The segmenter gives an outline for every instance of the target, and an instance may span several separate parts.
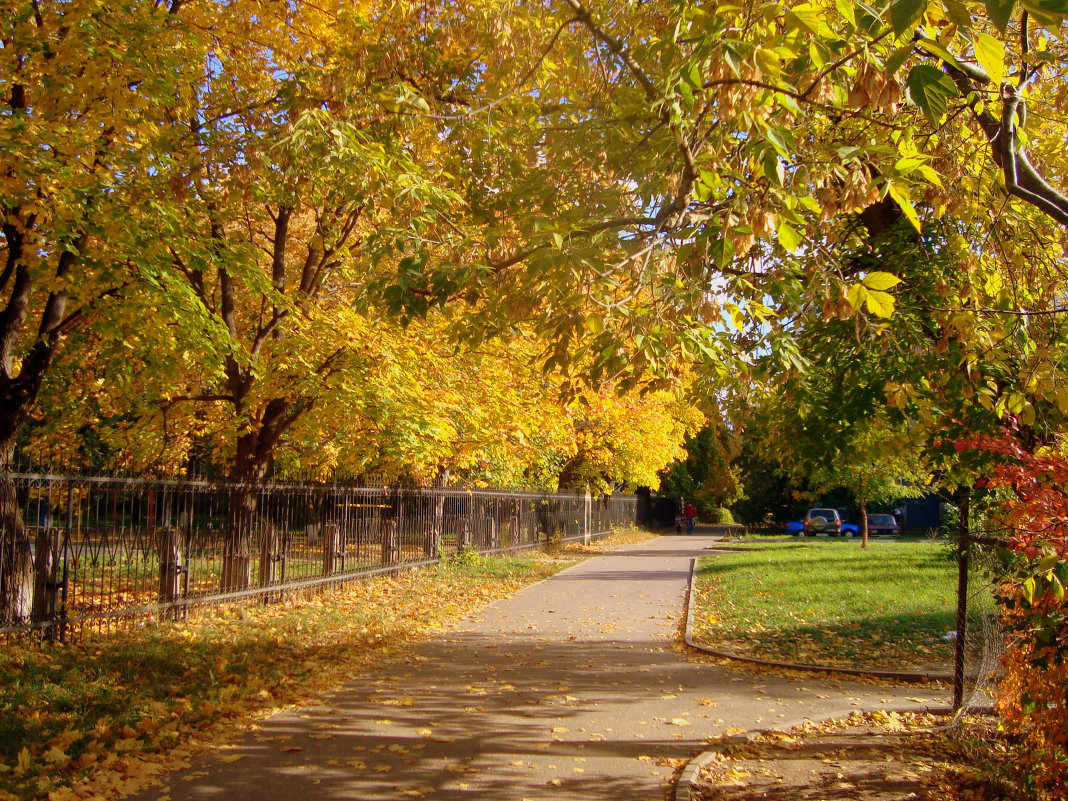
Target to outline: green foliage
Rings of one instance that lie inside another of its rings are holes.
[[[718,507],[712,509],[707,512],[703,513],[704,518],[710,523],[714,525],[730,525],[736,523],[730,509],[726,508]]]
[[[959,93],[952,81],[943,71],[935,67],[921,64],[912,68],[908,74],[907,83],[910,97],[933,126],[939,124],[948,112],[950,98],[958,97]]]
[[[683,498],[693,502],[704,518],[720,507],[728,506],[737,500],[741,494],[741,475],[734,463],[740,445],[737,435],[726,425],[718,408],[708,415],[710,422],[684,442],[686,456],[668,466],[660,475],[660,491],[663,496]]]
[[[759,526],[781,525],[786,522],[800,520],[810,503],[804,484],[784,474],[774,456],[774,444],[761,441],[757,431],[752,431],[743,436],[742,450],[736,464],[743,481],[743,496],[731,507],[738,522]]]
[[[470,549],[462,549],[452,557],[452,561],[458,565],[464,567],[476,567],[482,562],[482,558],[477,551]]]

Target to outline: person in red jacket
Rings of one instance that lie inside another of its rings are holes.
[[[695,526],[697,510],[691,501],[685,505],[683,514],[686,519],[687,525],[687,534],[692,534]]]

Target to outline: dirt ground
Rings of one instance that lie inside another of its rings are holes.
[[[991,777],[997,768],[966,752],[965,743],[948,729],[944,717],[877,712],[819,724],[809,723],[788,732],[771,732],[725,739],[714,746],[715,757],[701,769],[692,794],[696,801],[837,801],[844,799],[871,801],[936,801],[1007,801],[1018,797],[1012,787]]]

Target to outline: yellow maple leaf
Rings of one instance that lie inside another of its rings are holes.
[[[64,766],[69,763],[70,758],[63,748],[57,745],[54,745],[41,756],[42,760],[50,764],[60,767]]]
[[[28,748],[23,747],[19,753],[14,771],[14,776],[19,776],[23,774],[28,770],[32,760],[32,758]]]

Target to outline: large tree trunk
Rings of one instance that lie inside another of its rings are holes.
[[[445,531],[445,496],[443,492],[433,497],[433,520],[431,530],[427,533],[424,548],[426,558],[432,558],[437,555],[442,543]],[[446,467],[440,467],[432,484],[433,489],[444,489],[448,484],[450,469]]]
[[[255,532],[261,524],[258,513],[258,502],[262,483],[267,474],[273,459],[275,450],[285,429],[307,408],[300,404],[293,404],[283,399],[272,399],[266,405],[257,426],[238,438],[234,462],[228,477],[233,483],[229,494],[227,532],[224,549],[221,587],[223,591],[237,591],[249,588],[253,552],[259,542]]]
[[[247,589],[250,583],[251,561],[257,503],[256,491],[245,484],[230,489],[228,501],[227,530],[224,543],[221,587],[223,591],[237,591]]]
[[[17,438],[37,397],[57,346],[68,299],[67,288],[49,293],[41,312],[36,338],[18,361],[17,356],[19,339],[26,335],[34,283],[31,273],[22,260],[26,242],[25,233],[8,219],[2,225],[7,251],[5,270],[5,285],[12,277],[7,304],[0,312],[0,469],[12,466]],[[12,481],[0,478],[0,623],[19,623],[29,617],[33,583],[31,546],[18,503],[16,488]],[[87,237],[82,235],[69,244],[73,246],[63,251],[58,260],[55,275],[58,283],[65,284],[78,258],[77,254],[84,246]]]
[[[11,478],[0,478],[0,626],[25,622],[30,617],[34,581],[30,538],[26,530],[15,483]],[[12,464],[16,431],[16,427],[6,438],[0,439],[0,469],[6,469]],[[5,418],[11,417],[8,409],[1,414]]]
[[[265,460],[258,458],[259,431],[243,434],[238,440],[236,456],[228,478],[233,482],[228,498],[227,529],[224,545],[221,587],[222,591],[237,591],[246,589],[250,586],[251,566],[257,522],[259,486],[269,467],[270,453]]]

